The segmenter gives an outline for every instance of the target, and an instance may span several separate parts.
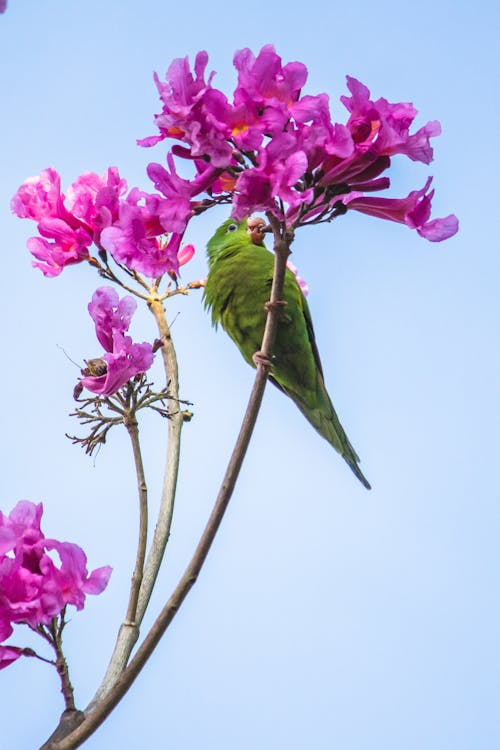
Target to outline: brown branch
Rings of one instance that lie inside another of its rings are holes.
[[[275,260],[273,281],[270,300],[267,306],[267,318],[256,376],[241,428],[213,509],[193,556],[177,586],[131,661],[121,674],[112,688],[94,705],[81,724],[62,740],[47,743],[41,750],[73,750],[82,744],[104,721],[128,690],[153,652],[199,575],[228,505],[238,477],[253,431],[262,400],[268,376],[269,364],[262,363],[266,360],[270,363],[277,331],[280,306],[286,268],[286,262],[292,237],[287,236],[274,216],[268,215],[275,239]]]

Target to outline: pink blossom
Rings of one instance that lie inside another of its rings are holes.
[[[174,60],[168,69],[165,82],[161,82],[155,73],[155,80],[163,105],[162,113],[155,116],[156,124],[160,131],[160,136],[138,140],[139,145],[150,146],[167,137],[179,139],[188,144],[193,157],[209,156],[213,165],[223,167],[230,163],[232,150],[226,139],[229,134],[229,128],[224,123],[224,112],[228,105],[225,96],[219,91],[211,88],[212,73],[205,83],[205,71],[208,60],[207,52],[203,51],[196,56],[194,69],[195,77],[191,74],[188,58]]]
[[[109,396],[115,393],[132,378],[139,374],[145,372],[153,363],[153,353],[151,344],[144,342],[140,344],[132,341],[131,337],[125,336],[124,332],[128,330],[136,304],[132,298],[127,296],[120,301],[116,292],[112,287],[100,287],[94,294],[88,308],[96,327],[96,334],[99,341],[106,351],[102,357],[106,364],[106,372],[101,375],[86,374],[81,380],[81,384],[89,390],[100,395]]]
[[[192,214],[191,197],[212,183],[219,171],[210,167],[199,173],[195,179],[190,181],[180,178],[175,169],[172,154],[168,155],[169,172],[159,164],[149,164],[148,169],[149,175],[163,195],[146,193],[135,189],[131,190],[126,199],[120,202],[118,217],[113,225],[104,229],[101,235],[101,245],[112,254],[115,260],[131,269],[145,274],[151,278],[157,278],[166,273],[178,273],[179,265],[178,253],[187,223]],[[171,233],[169,237],[165,236],[167,232]]]
[[[99,240],[99,231],[105,227],[111,225],[118,217],[119,198],[125,194],[127,187],[126,181],[120,177],[117,167],[110,167],[105,175],[101,177],[91,172],[81,175],[69,188],[66,195],[70,211],[94,230],[94,242]]]
[[[390,103],[383,97],[374,102],[370,99],[370,90],[354,78],[347,76],[347,84],[352,96],[340,98],[351,114],[347,124],[360,151],[369,150],[374,153],[390,155],[398,153],[406,154],[409,158],[429,164],[433,157],[433,152],[428,139],[441,133],[440,124],[436,121],[430,122],[410,137],[409,129],[418,111],[409,103]]]
[[[0,646],[0,669],[7,667],[23,655],[23,649],[13,646]],[[0,12],[3,12],[1,8],[0,6]]]
[[[57,218],[48,218],[43,220],[38,224],[41,237],[32,237],[27,240],[27,247],[38,262],[33,262],[33,266],[40,269],[45,276],[52,277],[59,275],[66,266],[79,263],[90,258],[88,247],[92,245],[92,237],[85,229],[79,228],[75,230],[62,220]]]
[[[27,218],[39,221],[43,218],[56,216],[61,198],[59,173],[53,168],[47,168],[41,172],[39,176],[27,178],[11,200],[11,211],[20,218]]]
[[[431,203],[434,191],[427,193],[433,178],[429,178],[424,187],[420,190],[410,192],[406,198],[398,199],[370,197],[366,197],[361,194],[353,193],[343,197],[343,201],[349,210],[356,210],[377,217],[405,224],[409,227],[417,230],[418,234],[431,241],[441,241],[450,237],[458,232],[458,220],[453,214],[443,218],[430,221]]]
[[[0,642],[11,636],[13,624],[24,623],[34,628],[42,624],[48,624],[52,618],[58,615],[66,605],[73,604],[78,610],[83,608],[86,594],[99,594],[106,587],[112,569],[108,566],[96,569],[89,575],[86,568],[87,561],[83,550],[75,544],[45,538],[40,528],[40,522],[43,510],[42,505],[21,500],[7,517],[0,512]],[[22,654],[24,650],[13,646],[0,646],[0,668],[6,667]],[[57,552],[58,560],[52,560],[51,552]]]
[[[182,247],[178,252],[177,256],[178,264],[179,266],[183,266],[191,260],[195,253],[195,247],[191,244],[187,244]]]
[[[81,610],[84,606],[86,594],[99,594],[104,590],[108,582],[112,569],[106,566],[96,569],[89,575],[87,569],[87,558],[82,549],[76,544],[54,540],[46,540],[44,546],[47,551],[55,551],[59,558],[59,564],[48,554],[43,555],[40,561],[40,569],[45,581],[42,605],[44,621],[48,621],[60,612],[64,606],[70,604],[75,606],[77,610]]]
[[[160,237],[165,231],[160,223],[160,215],[162,200],[159,196],[150,196],[149,205],[134,204],[131,199],[121,203],[119,210],[119,217],[113,226],[105,228],[101,235],[101,244],[108,251],[118,263],[122,263],[131,269],[145,274],[151,278],[156,278],[169,271],[177,272],[178,268],[177,254],[182,236],[178,234],[172,234],[167,242]]]
[[[256,58],[248,48],[235,53],[233,61],[238,73],[238,84],[234,94],[234,106],[244,105],[248,110],[258,113],[262,131],[274,135],[282,132],[290,116],[293,105],[299,98],[301,89],[307,80],[307,67],[299,62],[292,62],[283,66],[280,58],[272,45],[266,45],[260,51]]]
[[[282,218],[282,213],[275,200],[277,196],[291,208],[306,203],[311,199],[312,190],[295,190],[296,183],[302,178],[307,168],[307,156],[304,151],[297,148],[297,139],[289,133],[284,133],[268,142],[266,147],[259,152],[259,166],[254,169],[246,169],[239,177],[236,184],[236,194],[233,200],[234,209],[233,214],[236,219],[240,220],[254,211],[272,211],[278,218]]]
[[[21,218],[29,218],[38,222],[39,237],[32,237],[27,242],[28,248],[37,260],[33,265],[41,269],[45,276],[58,276],[66,266],[90,260],[89,247],[94,243],[99,243],[101,230],[115,221],[118,215],[119,198],[126,189],[126,182],[119,177],[117,168],[111,167],[102,178],[92,173],[82,175],[68,190],[68,208],[64,202],[65,198],[60,189],[60,177],[54,168],[43,170],[39,176],[30,178],[23,183],[11,201],[12,211]]]
[[[35,546],[43,537],[40,526],[41,517],[43,512],[43,508],[41,503],[37,505],[28,501],[19,501],[10,514],[6,517],[0,510],[0,556],[5,554],[11,550],[18,550],[22,548],[30,548]]]
[[[101,396],[110,396],[114,394],[132,378],[148,370],[153,361],[152,345],[146,342],[139,344],[132,341],[131,337],[125,336],[118,331],[113,333],[113,348],[111,352],[103,354],[102,359],[107,363],[107,370],[104,375],[96,376],[89,375],[82,378],[80,383],[87,389]]]
[[[125,296],[120,300],[118,294],[114,288],[110,287],[100,287],[94,293],[91,301],[88,306],[89,313],[95,323],[96,335],[103,348],[108,351],[112,351],[112,332],[116,330],[122,332],[127,331],[130,325],[131,319],[137,307],[136,301],[130,296]]]
[[[192,212],[191,205],[191,198],[193,194],[193,181],[183,179],[179,177],[176,171],[172,155],[168,154],[167,159],[169,170],[165,169],[161,164],[150,163],[147,170],[148,174],[154,185],[167,199],[166,201],[159,201],[157,209],[160,221],[165,230],[169,232],[183,233],[186,227]]]
[[[290,270],[295,276],[298,284],[304,296],[307,296],[309,292],[309,286],[307,282],[299,276],[297,267],[289,260],[287,260],[287,266]]]

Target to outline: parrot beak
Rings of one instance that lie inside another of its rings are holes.
[[[250,217],[247,221],[247,231],[249,235],[252,242],[257,245],[262,245],[264,241],[264,231],[266,223],[263,219],[256,217]]]

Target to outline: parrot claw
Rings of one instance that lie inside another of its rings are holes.
[[[278,300],[274,302],[268,301],[264,304],[264,309],[268,312],[269,312],[274,309],[278,309],[282,307],[284,307],[288,304],[286,300]]]
[[[257,351],[252,355],[252,359],[256,367],[260,365],[264,367],[269,370],[272,366],[271,360],[261,351]]]

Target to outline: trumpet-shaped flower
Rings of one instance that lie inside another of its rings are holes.
[[[144,342],[135,344],[129,336],[125,336],[124,332],[128,330],[132,316],[136,308],[136,303],[133,298],[127,296],[120,300],[115,289],[111,287],[102,287],[96,290],[88,307],[90,315],[94,321],[98,340],[106,351],[102,356],[105,372],[96,374],[88,373],[80,381],[83,386],[94,393],[104,396],[109,396],[115,393],[132,378],[146,371],[152,365],[154,357],[151,344]]]
[[[205,80],[208,58],[205,51],[197,55],[192,74],[187,59],[173,61],[164,83],[156,79],[164,111],[155,119],[162,136],[184,141],[185,146],[174,146],[168,158],[169,171],[155,164],[150,165],[148,173],[155,185],[168,199],[162,210],[164,227],[183,232],[193,206],[189,181],[178,179],[173,164],[173,155],[196,160],[196,165],[204,163],[219,169],[219,174],[204,186],[209,194],[230,193],[234,217],[239,218],[258,210],[267,211],[294,227],[305,221],[324,220],[326,213],[331,212],[341,196],[357,197],[387,189],[391,181],[381,174],[389,168],[391,157],[400,154],[428,165],[434,154],[429,140],[440,133],[440,123],[432,120],[414,132],[409,132],[418,111],[409,103],[392,103],[383,98],[373,100],[367,87],[355,78],[347,77],[349,95],[341,98],[349,113],[346,124],[332,122],[327,94],[301,96],[307,77],[307,68],[300,62],[283,63],[272,45],[265,45],[256,56],[249,48],[236,52],[233,60],[238,76],[232,103],[212,85],[213,73]],[[415,228],[427,239],[437,240],[452,232],[457,223],[451,219],[445,223],[415,222]],[[142,145],[151,145],[159,139],[146,139]],[[176,221],[183,230],[172,227]]]
[[[7,517],[0,512],[0,641],[3,641],[13,633],[13,625],[23,623],[33,628],[49,624],[52,619],[60,614],[64,607],[70,604],[79,609],[83,608],[86,595],[102,593],[107,584],[112,570],[108,565],[88,573],[85,553],[78,545],[46,538],[39,527],[43,510],[41,503],[37,505],[28,501],[20,501]],[[24,650],[15,646],[1,645],[0,650],[0,669],[6,667],[22,655]]]
[[[92,172],[83,175],[68,189],[67,206],[65,202],[65,196],[61,193],[59,174],[52,168],[44,169],[38,177],[28,178],[21,186],[11,201],[11,209],[19,218],[29,218],[38,222],[38,231],[42,237],[32,237],[27,242],[28,248],[37,260],[32,264],[39,269],[47,276],[58,276],[66,266],[90,260],[89,247],[94,243],[99,244],[102,229],[112,224],[118,217],[119,199],[126,189],[126,182],[119,177],[118,170],[112,166],[102,178]]]
[[[445,240],[454,235],[458,230],[458,220],[454,215],[450,215],[445,218],[430,220],[431,204],[434,190],[428,193],[432,178],[429,178],[422,189],[410,192],[406,198],[398,199],[375,197],[368,197],[361,194],[351,193],[342,199],[348,210],[356,210],[369,215],[400,223],[406,224],[409,228],[416,229],[419,235],[433,242]]]

